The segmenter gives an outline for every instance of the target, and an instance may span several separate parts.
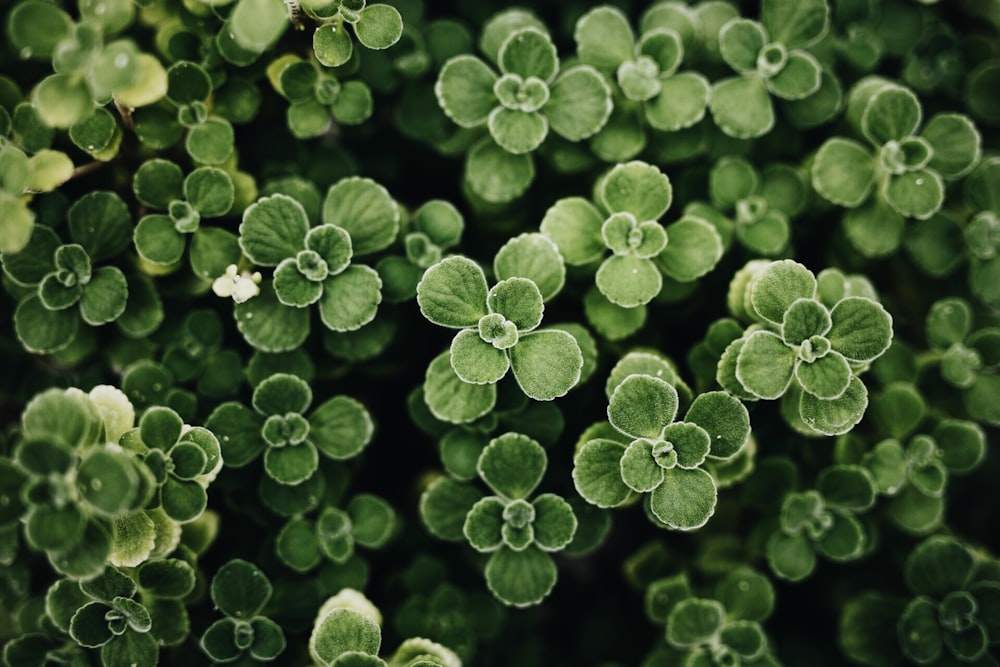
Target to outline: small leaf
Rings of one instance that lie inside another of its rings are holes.
[[[756,70],[758,55],[764,47],[770,40],[768,34],[759,22],[739,17],[724,24],[718,36],[718,47],[722,57],[728,65],[738,72],[751,72]]]
[[[981,155],[981,135],[972,121],[965,115],[946,113],[934,114],[919,135],[927,140],[933,149],[933,156],[928,166],[945,178],[951,180],[963,177],[975,167]]]
[[[602,293],[613,303],[624,308],[631,308],[647,304],[660,293],[662,286],[662,276],[651,260],[631,255],[614,255],[606,259],[599,268],[595,277],[595,283]]]
[[[572,541],[577,529],[578,522],[571,505],[562,498],[554,494],[546,493],[538,496],[532,503],[536,513],[532,526],[534,530],[535,542],[543,551],[560,551]]]
[[[626,451],[625,446],[618,442],[606,439],[594,439],[586,442],[577,453],[574,459],[574,466],[572,474],[576,490],[588,502],[599,507],[614,507],[620,505],[630,497],[631,491],[621,478],[620,463]]]
[[[665,427],[672,422],[676,415],[678,406],[678,394],[674,387],[661,379],[644,375],[631,375],[618,385],[610,398],[607,412],[609,420],[616,429],[633,438],[659,439]]]
[[[500,499],[494,496],[489,496],[480,499],[473,505],[466,515],[462,531],[465,537],[473,548],[481,552],[493,552],[500,548],[503,542],[502,529],[505,525],[504,514],[505,503]]]
[[[545,329],[531,332],[522,336],[514,347],[509,351],[512,371],[521,390],[530,398],[540,401],[548,401],[563,396],[579,382],[583,365],[583,355],[575,338],[567,332],[556,329]]]
[[[864,136],[875,146],[882,146],[892,140],[899,140],[914,134],[922,119],[922,110],[919,100],[913,92],[907,88],[893,84],[889,84],[874,92],[868,100],[860,119],[860,128]]]
[[[686,216],[666,228],[668,244],[655,258],[656,265],[669,277],[679,282],[691,282],[709,273],[717,264],[723,255],[724,249],[722,238],[714,226],[699,217]]]
[[[508,605],[521,608],[538,604],[550,593],[556,582],[557,570],[552,558],[534,545],[522,551],[514,551],[508,548],[502,548],[492,554],[485,568],[487,586],[497,599]]]
[[[583,62],[602,70],[609,71],[616,69],[622,62],[632,59],[635,38],[627,17],[620,9],[610,6],[600,6],[590,10],[578,19],[575,25],[574,37],[577,47],[577,54]]]
[[[763,622],[771,613],[775,604],[775,593],[774,588],[768,578],[748,567],[742,567],[729,573],[717,584],[715,598],[723,604],[728,618]]]
[[[230,17],[230,28],[234,40],[242,48],[255,53],[264,53],[281,35],[289,24],[286,8],[279,0],[239,0]]]
[[[804,266],[792,260],[779,260],[768,264],[755,276],[750,286],[750,303],[758,316],[777,325],[781,325],[787,310],[797,299],[812,299],[816,296],[817,282],[811,271]]]
[[[436,356],[428,367],[423,385],[425,402],[433,416],[443,421],[455,424],[471,422],[489,412],[496,403],[497,392],[495,384],[475,385],[462,381],[455,372],[451,364],[449,351]]]
[[[477,467],[480,476],[497,494],[509,499],[518,499],[527,497],[536,487],[544,474],[547,463],[545,451],[536,441],[524,435],[513,433],[509,433],[491,440],[480,456]]]
[[[822,67],[816,57],[807,51],[795,50],[788,53],[788,59],[783,69],[776,75],[767,80],[768,88],[775,95],[785,100],[798,100],[806,98],[818,91],[821,85]]]
[[[907,584],[914,593],[940,598],[953,591],[962,590],[967,586],[975,563],[974,555],[965,544],[950,536],[934,536],[920,543],[910,554],[905,562],[904,573]]]
[[[456,328],[472,327],[477,325],[481,317],[487,314],[486,304],[488,292],[488,286],[482,269],[474,262],[466,257],[456,256],[447,258],[427,269],[417,288],[417,301],[424,316],[432,322],[441,326]]]
[[[478,385],[491,384],[495,383],[505,376],[510,366],[507,350],[498,348],[482,339],[479,333],[473,329],[466,329],[459,332],[453,340],[450,349],[451,364],[456,374],[462,381]]]
[[[359,41],[368,48],[378,50],[385,49],[397,43],[403,32],[403,22],[398,10],[387,4],[379,4],[366,5],[359,14],[359,19],[354,25],[355,33]]]
[[[304,413],[311,403],[313,395],[308,383],[297,376],[286,373],[277,373],[267,378],[256,387],[253,396],[253,407],[263,415],[285,415],[289,413],[300,414]]]
[[[693,530],[704,526],[715,512],[718,493],[716,483],[710,474],[700,469],[691,469],[674,468],[664,471],[664,482],[653,491],[650,497],[650,509],[657,518],[671,528],[679,530]]]
[[[693,401],[684,418],[686,422],[696,424],[709,434],[711,441],[711,448],[708,455],[713,458],[727,459],[734,456],[742,450],[750,435],[750,427],[749,414],[745,406],[737,399],[726,392],[713,391],[700,394]]]
[[[490,138],[485,138],[467,151],[465,169],[465,182],[472,192],[488,202],[495,203],[503,203],[508,202],[522,195],[534,179],[534,164],[530,154],[512,154],[500,147]]]
[[[282,447],[268,447],[264,454],[264,464],[267,474],[276,481],[283,484],[294,485],[304,482],[316,472],[318,465],[318,454],[314,445],[307,441],[294,445],[289,445]]]
[[[811,170],[812,185],[820,196],[836,204],[850,208],[859,206],[868,198],[875,184],[875,161],[867,149],[857,142],[839,137],[835,137],[828,140],[821,146],[814,159]]]
[[[128,283],[123,273],[116,267],[101,267],[94,272],[88,284],[84,287],[80,300],[80,314],[83,321],[92,326],[98,326],[115,320],[123,314],[126,308],[128,295]]]
[[[570,141],[580,141],[596,134],[606,125],[613,108],[611,89],[602,76],[592,67],[585,65],[577,65],[562,72],[551,85],[549,98],[543,109],[553,132]]]
[[[603,219],[600,214],[590,202],[580,197],[561,198],[547,210],[540,225],[541,232],[554,241],[568,264],[574,266],[585,264],[600,258],[607,250],[601,234]]]
[[[527,278],[513,277],[498,282],[488,293],[487,302],[491,312],[501,314],[508,320],[516,325],[518,332],[525,332],[533,330],[540,324],[544,310],[543,299],[539,289],[533,281]]]
[[[779,532],[774,532],[766,544],[766,556],[769,564],[776,575],[781,578],[791,581],[800,581],[808,577],[816,567],[816,556],[810,543],[803,534],[789,535]]]
[[[928,168],[897,175],[889,175],[882,188],[882,195],[891,208],[903,216],[924,219],[929,218],[941,208],[944,200],[944,185],[938,173]]]
[[[498,107],[489,114],[488,123],[490,134],[497,144],[505,150],[514,154],[524,154],[529,153],[541,145],[548,133],[548,122],[545,116],[537,112],[528,112]]]
[[[368,616],[348,608],[339,607],[333,609],[315,621],[309,640],[309,651],[312,658],[324,665],[331,665],[338,657],[347,652],[356,651],[371,655],[377,655],[381,644],[381,631],[379,625]]]
[[[635,439],[626,449],[620,460],[620,469],[621,481],[630,489],[638,493],[646,493],[656,489],[664,480],[664,469],[660,467],[654,457],[654,442],[646,439]]]
[[[810,361],[803,360],[795,366],[795,376],[804,391],[820,399],[826,400],[839,398],[847,389],[853,376],[852,370],[847,360],[840,354],[836,352],[831,352],[826,355]]]
[[[830,8],[824,0],[810,0],[803,2],[792,0],[763,0],[761,7],[761,21],[773,42],[781,43],[788,48],[799,48],[812,45],[827,33],[830,17]]]
[[[482,61],[470,55],[459,55],[448,60],[441,69],[435,87],[438,103],[447,116],[462,127],[472,127],[484,124],[489,114],[499,103],[493,90],[497,75]]]
[[[726,618],[724,609],[718,601],[698,598],[690,598],[680,601],[675,605],[667,620],[666,629],[666,639],[672,645],[680,648],[695,646],[711,642],[723,627]]]
[[[428,531],[434,536],[447,541],[460,541],[464,539],[463,527],[467,515],[473,506],[483,497],[481,492],[471,485],[455,481],[448,477],[439,477],[427,487],[421,496],[419,504],[420,517]]]
[[[540,29],[527,27],[515,31],[509,34],[500,47],[497,58],[501,70],[507,74],[516,74],[525,79],[536,77],[546,82],[550,81],[558,71],[559,63],[555,46],[547,34]]]
[[[216,606],[228,616],[240,619],[248,619],[259,614],[271,596],[272,588],[268,578],[254,565],[241,559],[234,559],[221,566],[216,572],[211,584],[211,597]]]
[[[382,300],[381,288],[382,284],[381,279],[375,269],[362,265],[352,265],[339,274],[327,278],[324,284],[324,289],[319,301],[320,319],[329,330],[340,332],[354,331],[371,322],[376,316],[378,307]]]
[[[524,233],[507,241],[495,255],[493,265],[495,275],[500,282],[513,277],[526,278],[534,282],[542,296],[542,301],[547,301],[553,297],[563,288],[566,272],[564,263],[558,247],[548,236],[538,233]],[[494,306],[494,312],[498,312]]]
[[[343,460],[355,457],[371,442],[374,428],[370,414],[361,403],[347,396],[334,396],[316,408],[309,416],[310,438],[322,454],[335,460]]]
[[[673,132],[691,127],[703,119],[708,108],[711,91],[711,84],[707,78],[696,72],[681,72],[660,81],[660,94],[645,104],[645,117],[652,128],[667,132]]]
[[[766,86],[760,78],[751,76],[720,80],[713,85],[709,101],[709,109],[717,126],[727,135],[739,139],[748,139],[762,136],[770,131],[775,123],[774,109]]]

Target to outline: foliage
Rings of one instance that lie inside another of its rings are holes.
[[[1000,571],[994,449],[1000,411],[1000,0],[631,0],[524,3],[399,0],[9,0],[0,7],[0,627],[0,664],[11,667],[248,664],[413,667],[580,665],[619,667],[997,665],[1000,655]]]

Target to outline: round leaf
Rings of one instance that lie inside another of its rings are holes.
[[[492,439],[480,455],[477,465],[477,470],[482,479],[498,494],[510,500],[525,498],[536,488],[545,472],[547,461],[545,450],[534,440],[518,433],[509,433]]]
[[[575,455],[572,475],[577,492],[588,502],[599,507],[615,507],[626,501],[631,495],[631,489],[624,483],[620,470],[620,464],[626,450],[625,446],[618,442],[606,439],[588,440]]]
[[[532,545],[523,551],[514,551],[508,548],[502,548],[492,554],[485,567],[486,585],[498,600],[510,606],[521,608],[538,604],[550,593],[556,582],[557,570],[555,564],[549,555]]]
[[[673,468],[664,471],[664,479],[662,484],[654,490],[650,496],[650,509],[657,518],[671,528],[678,530],[694,530],[706,524],[715,511],[718,493],[715,481],[709,473],[700,469],[691,469]]]
[[[486,306],[488,291],[485,275],[480,267],[470,259],[460,256],[454,256],[441,261],[427,270],[417,287],[417,301],[424,316],[432,322],[441,326],[456,328],[475,327],[482,316],[487,314]]]

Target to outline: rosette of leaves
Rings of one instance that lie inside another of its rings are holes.
[[[778,255],[787,249],[791,234],[791,220],[805,209],[808,202],[809,188],[807,181],[797,169],[781,164],[772,164],[759,171],[750,162],[739,156],[726,156],[717,161],[709,173],[709,189],[712,205],[732,219],[734,237],[745,247],[753,253],[768,256]]]
[[[511,371],[519,387],[531,399],[547,401],[565,395],[579,381],[584,357],[573,335],[558,329],[539,329],[544,311],[543,293],[532,279],[518,276],[502,279],[490,289],[483,269],[465,256],[451,256],[428,268],[417,287],[417,301],[423,316],[436,325],[459,330],[450,347],[450,369],[458,381],[475,385],[494,385]],[[439,396],[446,401],[453,400],[432,388],[425,387],[425,398],[433,412]],[[474,415],[473,419],[485,414],[495,401],[495,387],[486,398],[489,405],[484,411]],[[446,374],[433,382],[438,384],[450,381]],[[454,414],[445,406],[440,406],[442,415]],[[460,416],[449,421],[468,421]],[[427,378],[436,367],[433,361]]]
[[[919,268],[936,279],[947,279],[962,265],[968,263],[968,286],[975,297],[985,304],[993,306],[1000,304],[1000,217],[1000,199],[996,194],[1000,189],[1000,158],[992,157],[983,160],[964,180],[964,197],[960,206],[946,208],[927,219],[915,221],[904,241],[905,247]]]
[[[709,108],[715,123],[725,134],[735,138],[746,139],[763,136],[775,126],[775,113],[771,96],[788,101],[804,100],[821,89],[823,69],[818,60],[806,49],[824,37],[828,30],[830,10],[826,0],[762,0],[759,21],[736,17],[723,25],[717,38],[723,60],[741,76],[715,81],[709,99]]]
[[[1000,623],[1000,583],[996,575],[970,547],[952,536],[933,536],[920,544],[909,554],[904,567],[904,575],[908,587],[915,596],[905,607],[897,623],[899,647],[906,658],[922,665],[975,664],[992,664],[996,662],[990,648],[1000,640],[997,629]]]
[[[946,184],[962,178],[977,165],[981,152],[981,136],[972,120],[963,114],[947,112],[936,113],[924,124],[921,100],[908,88],[878,77],[867,77],[856,84],[849,95],[846,118],[869,146],[852,138],[834,137],[826,140],[815,155],[811,169],[812,188],[826,200],[849,209],[842,218],[846,234],[854,249],[868,257],[891,254],[901,243],[905,218],[927,219],[934,215],[944,204]]]
[[[25,541],[31,549],[44,552],[55,570],[67,576],[81,579],[99,574],[112,553],[114,542],[111,522],[137,512],[146,505],[155,487],[149,471],[135,456],[106,442],[132,426],[133,414],[120,420],[109,411],[108,422],[102,418],[101,409],[87,394],[75,389],[65,390],[53,388],[35,396],[27,405],[21,417],[21,441],[14,447],[10,474],[4,475],[4,498],[19,498],[10,504],[10,516],[18,515],[23,520]]]
[[[666,615],[666,641],[673,647],[683,651],[683,664],[692,667],[711,667],[721,665],[757,665],[775,667],[780,664],[772,653],[768,638],[761,624],[771,615],[774,605],[774,590],[768,579],[750,568],[740,568],[723,577],[716,586],[713,598],[692,597],[689,591],[677,590],[675,585],[664,590],[674,589],[674,596],[666,608],[658,608],[657,613]]]
[[[716,378],[725,389],[747,400],[785,398],[792,406],[797,399],[797,416],[807,431],[828,435],[844,434],[861,420],[868,403],[868,391],[856,373],[885,352],[892,341],[892,317],[873,297],[857,296],[821,300],[820,284],[810,270],[793,260],[779,260],[749,267],[749,274],[738,274],[731,287],[736,302],[758,323],[747,328],[742,337],[729,344],[719,362]]]
[[[539,494],[529,502],[529,498],[543,478],[547,465],[547,455],[539,443],[521,434],[507,433],[490,441],[480,454],[477,465],[478,475],[495,494],[485,496],[472,485],[441,477],[428,488],[420,500],[420,514],[428,530],[439,538],[454,541],[466,540],[477,551],[490,554],[485,566],[486,585],[497,599],[509,606],[524,607],[538,604],[549,595],[557,580],[557,567],[550,554],[564,549],[573,539],[578,523],[572,507],[561,497],[552,493]]]
[[[183,599],[195,589],[195,573],[193,567],[184,560],[171,558],[146,562],[134,571],[134,578],[118,568],[108,567],[97,577],[81,582],[65,579],[58,580],[48,590],[45,601],[48,616],[55,625],[83,647],[100,649],[102,665],[112,666],[136,664],[156,664],[159,656],[159,646],[173,646],[186,639],[189,631],[189,618]]]
[[[895,524],[912,533],[926,534],[940,525],[944,514],[947,485],[951,475],[972,472],[985,458],[985,434],[977,423],[956,419],[945,419],[938,423],[930,434],[917,434],[909,440],[905,447],[896,439],[883,440],[863,456],[861,464],[870,470],[875,478],[880,493],[891,498],[884,506],[888,516]]]
[[[273,589],[268,577],[256,566],[242,559],[233,559],[221,566],[212,578],[210,593],[214,606],[225,616],[210,625],[202,634],[199,645],[203,652],[216,663],[230,663],[246,657],[258,662],[270,662],[277,658],[286,648],[286,638],[281,626],[263,613],[272,595]]]
[[[371,89],[365,82],[356,79],[342,81],[313,61],[300,59],[292,53],[274,60],[267,70],[276,90],[290,102],[286,112],[286,121],[289,129],[296,138],[305,139],[321,136],[329,131],[333,122],[347,126],[361,124],[373,114],[373,101]],[[322,26],[315,34],[319,35],[327,29]]]
[[[503,615],[502,608],[495,598],[481,591],[470,591],[446,581],[442,581],[428,588],[425,582],[421,582],[421,591],[415,591],[399,606],[394,619],[395,630],[402,636],[426,637],[450,648],[464,661],[471,660],[481,642],[495,639],[501,630]]]
[[[378,656],[382,644],[381,613],[365,598],[352,604],[340,601],[336,596],[322,606],[314,621],[309,640],[309,656],[318,664],[324,667],[349,667],[353,665],[365,667],[461,667],[462,662],[451,649],[428,639],[418,638],[405,639],[389,659],[384,660]]]
[[[304,13],[320,23],[313,35],[313,52],[320,63],[328,67],[337,67],[345,64],[350,60],[354,50],[353,41],[346,26],[350,25],[357,40],[368,49],[379,50],[387,49],[397,43],[403,32],[403,21],[397,9],[389,4],[377,3],[368,3],[364,0],[302,0],[298,4]]]
[[[138,200],[148,209],[164,211],[145,215],[138,222],[133,233],[133,242],[140,257],[160,271],[173,270],[187,253],[192,271],[200,278],[210,280],[221,274],[229,264],[239,263],[240,249],[235,235],[224,229],[201,226],[203,218],[214,218],[227,215],[234,206],[236,190],[231,177],[225,170],[211,166],[198,167],[185,176],[177,164],[161,158],[154,158],[143,163],[135,173],[132,186]]]
[[[66,129],[92,116],[96,107],[102,107],[114,98],[125,107],[137,107],[151,104],[163,98],[167,87],[165,71],[157,58],[143,51],[129,38],[110,39],[131,24],[135,14],[134,8],[125,8],[119,3],[101,12],[96,12],[93,5],[87,7],[76,22],[59,7],[34,1],[19,4],[7,15],[7,32],[12,44],[22,57],[47,61],[54,72],[41,77],[31,93],[31,103],[44,123],[53,128]]]
[[[695,71],[677,72],[685,56],[685,46],[680,34],[672,28],[660,27],[645,30],[637,40],[627,17],[622,11],[609,5],[602,5],[589,11],[577,20],[574,33],[578,56],[582,61],[613,77],[624,100],[616,104],[611,119],[602,132],[613,133],[615,142],[623,141],[619,135],[624,127],[629,133],[631,146],[643,146],[646,140],[644,128],[647,124],[655,130],[671,132],[692,126],[704,117],[709,100],[710,82],[701,74]],[[605,143],[598,137],[594,141],[601,145],[612,140],[610,135]]]
[[[374,429],[370,415],[363,405],[350,397],[338,395],[326,400],[305,416],[313,400],[313,394],[309,384],[297,376],[286,373],[275,373],[259,383],[252,394],[252,410],[235,401],[220,404],[208,417],[205,424],[218,437],[225,464],[230,467],[244,467],[263,453],[265,474],[280,484],[297,485],[309,479],[317,469],[320,453],[333,460],[345,460],[357,456],[371,441]]]
[[[213,310],[204,309],[191,312],[184,318],[179,331],[174,334],[164,348],[161,362],[177,382],[194,384],[198,395],[207,398],[228,398],[235,394],[243,381],[243,362],[237,350],[223,347],[224,330],[220,316]]]
[[[723,245],[719,233],[709,222],[694,216],[686,216],[665,228],[658,220],[672,204],[673,192],[669,178],[656,167],[639,160],[617,165],[598,181],[595,190],[596,205],[580,197],[561,198],[547,211],[539,229],[555,243],[569,266],[589,265],[600,262],[595,275],[597,289],[613,304],[625,308],[635,308],[647,304],[661,292],[663,275],[680,282],[693,281],[709,272],[722,257]]]
[[[704,468],[708,458],[724,460],[736,456],[747,442],[750,434],[749,414],[741,402],[725,392],[708,392],[695,397],[682,421],[676,421],[679,401],[677,389],[670,383],[654,376],[635,373],[627,376],[616,386],[610,397],[607,412],[609,424],[625,437],[600,437],[586,441],[575,455],[572,475],[577,491],[590,503],[604,508],[621,506],[637,494],[648,494],[648,508],[656,522],[673,530],[693,530],[704,526],[715,511],[718,493],[716,480]]]
[[[129,292],[129,285],[123,272],[115,266],[93,266],[97,262],[118,254],[122,248],[122,239],[115,234],[130,225],[128,212],[120,198],[110,193],[95,192],[78,201],[70,211],[70,231],[76,242],[64,245],[55,231],[45,225],[35,225],[28,243],[16,254],[2,254],[4,273],[17,285],[25,288],[14,314],[15,331],[25,349],[35,354],[48,354],[65,349],[77,338],[81,318],[86,325],[95,327],[115,321],[125,313]],[[84,228],[92,222],[91,217],[108,214],[109,221],[106,226]]]
[[[945,298],[932,304],[926,319],[926,336],[931,349],[931,358],[939,364],[940,376],[946,384],[961,391],[962,402],[969,416],[978,421],[993,425],[1000,424],[1000,410],[995,399],[1000,388],[1000,328],[991,326],[974,330],[974,319],[972,309],[963,298]]]
[[[464,218],[454,205],[443,199],[434,199],[423,204],[413,213],[402,239],[404,256],[391,255],[380,259],[376,266],[383,283],[383,292],[387,301],[397,303],[413,298],[416,294],[416,288],[424,271],[442,259],[445,251],[459,244],[464,227]]]
[[[53,191],[71,178],[74,167],[73,162],[65,153],[45,148],[39,150],[29,157],[25,152],[5,139],[0,139],[0,221],[0,253],[17,253],[27,244],[31,236],[36,215],[29,205],[32,193]],[[1,138],[6,133],[0,132]]]
[[[438,103],[448,117],[463,128],[486,127],[499,151],[481,143],[467,154],[465,181],[477,195],[488,201],[503,202],[519,196],[533,179],[534,166],[529,154],[539,147],[551,131],[569,141],[580,141],[597,133],[607,121],[613,106],[610,87],[601,74],[590,65],[580,64],[561,70],[556,48],[546,31],[531,25],[512,29],[501,42],[495,58],[499,73],[478,57],[464,53],[449,59],[441,69],[435,87]]]
[[[152,473],[156,483],[158,504],[170,519],[179,523],[188,523],[200,517],[207,507],[208,499],[207,488],[223,466],[222,452],[217,437],[207,428],[188,426],[175,411],[167,407],[151,407],[144,412],[137,427],[122,436],[121,443],[127,450],[137,453]]]
[[[786,495],[781,505],[778,528],[769,537],[766,544],[766,559],[776,576],[794,582],[807,578],[815,568],[818,554],[835,562],[846,562],[862,558],[870,544],[870,539],[857,515],[866,512],[874,506],[878,490],[875,478],[867,468],[857,465],[832,465],[822,470],[817,477],[814,488],[803,492],[793,492]]]
[[[245,210],[240,229],[240,245],[247,257],[258,266],[275,266],[272,281],[265,281],[258,296],[234,307],[238,328],[251,345],[266,352],[287,351],[299,346],[307,337],[310,328],[309,305],[318,304],[320,319],[328,329],[341,332],[357,330],[374,319],[381,299],[381,279],[373,268],[351,262],[354,258],[374,253],[391,245],[397,235],[400,215],[399,208],[385,189],[370,179],[351,177],[340,180],[329,188],[322,204],[320,224],[312,228],[302,203],[287,195],[277,194],[262,198]]]
[[[354,556],[356,545],[371,549],[379,549],[385,546],[395,534],[398,524],[397,514],[390,504],[380,497],[365,492],[353,497],[344,510],[329,505],[325,506],[315,520],[304,517],[294,517],[278,532],[276,548],[279,558],[292,569],[302,573],[308,571],[320,564],[324,557],[339,565],[344,565]]]

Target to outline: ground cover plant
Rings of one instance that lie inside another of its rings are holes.
[[[0,4],[0,659],[6,667],[257,664],[351,667],[481,667],[997,666],[1000,659],[1000,539],[996,493],[1000,381],[1000,6],[997,0],[623,0],[524,3],[396,0],[8,0]]]

